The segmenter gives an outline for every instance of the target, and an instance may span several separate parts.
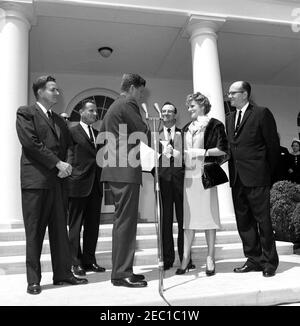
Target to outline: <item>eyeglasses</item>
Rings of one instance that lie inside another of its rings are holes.
[[[240,91],[235,91],[227,92],[226,94],[227,98],[228,96],[232,96],[238,93],[242,93],[246,91],[242,90]]]
[[[64,120],[69,121],[69,118],[67,117],[63,117]]]

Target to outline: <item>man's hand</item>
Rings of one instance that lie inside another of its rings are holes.
[[[172,156],[173,154],[173,147],[169,144],[167,145],[166,145],[164,149],[164,153],[165,155],[168,154]]]
[[[61,161],[59,161],[56,165],[56,166],[59,171],[58,175],[56,175],[60,178],[64,178],[70,176],[72,172],[72,167],[69,163]]]

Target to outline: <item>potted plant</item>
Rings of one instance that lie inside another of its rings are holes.
[[[289,181],[278,181],[272,186],[271,191],[270,197],[271,211],[271,217],[273,228],[275,232],[275,239],[279,241],[284,241],[296,243],[296,242],[300,242],[300,185],[298,185]]]

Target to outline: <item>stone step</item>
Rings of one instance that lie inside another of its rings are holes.
[[[0,274],[10,274],[25,273],[25,255],[14,256],[0,257]],[[215,257],[216,261],[220,259],[234,259],[243,257],[243,252],[241,243],[231,243],[229,244],[217,244]],[[134,264],[136,266],[158,264],[158,254],[156,248],[150,248],[146,249],[137,249],[136,252]],[[196,264],[200,262],[203,263],[207,254],[207,245],[194,245],[192,248],[192,256],[193,260]],[[97,251],[96,254],[97,261],[102,267],[111,268],[111,251]],[[283,242],[277,241],[276,243],[279,256],[280,255],[286,255],[293,254],[293,244],[288,242]],[[47,272],[52,271],[50,253],[42,254],[41,259],[41,263],[42,271]],[[178,257],[173,265],[179,266]]]
[[[0,257],[6,256],[21,255],[25,254],[26,246],[26,240],[19,240],[17,241],[6,241],[0,242]],[[157,234],[150,234],[148,235],[137,235],[136,248],[138,249],[157,248]],[[240,242],[240,238],[237,231],[221,231],[217,233],[216,240],[217,244],[227,243],[231,243]],[[112,243],[112,239],[111,235],[106,237],[100,236],[98,239],[97,250],[106,251],[111,251]],[[194,244],[195,246],[200,245],[206,245],[205,232],[197,232],[195,235]],[[43,249],[42,253],[49,253],[50,249],[49,240],[45,238],[43,245]],[[174,243],[177,244],[177,235],[175,232],[174,237]]]
[[[25,241],[25,231],[23,226],[20,222],[18,229],[16,226],[11,228],[0,228],[0,242],[5,241]],[[153,223],[139,223],[137,226],[137,235],[147,235],[156,234],[157,224]],[[113,224],[104,224],[99,226],[99,236],[104,237],[111,236]],[[233,221],[228,221],[223,223],[222,224],[222,228],[217,232],[226,231],[236,231],[236,223]],[[173,223],[173,231],[175,235],[178,232],[177,223]],[[48,239],[48,234],[46,231],[45,239]]]
[[[158,320],[159,313],[162,309],[161,317],[167,320],[169,311],[178,312],[170,316],[184,320],[193,320],[200,321],[203,315],[200,306],[236,306],[299,305],[300,299],[300,286],[299,282],[300,266],[300,255],[280,255],[278,268],[275,277],[264,278],[261,272],[254,272],[242,274],[233,273],[233,267],[241,266],[246,258],[216,260],[216,275],[208,278],[205,273],[205,260],[196,264],[197,269],[182,275],[175,275],[177,265],[167,271],[163,275],[162,285],[163,289],[162,294],[164,298],[159,293],[159,273],[157,264],[134,266],[134,273],[144,274],[148,282],[148,287],[137,289],[123,288],[112,286],[110,278],[112,273],[109,269],[104,273],[96,273],[88,272],[86,277],[90,283],[83,286],[53,286],[53,272],[43,272],[41,282],[42,294],[37,296],[27,295],[26,290],[26,274],[9,274],[0,276],[0,305],[4,313],[3,307],[13,306],[8,313],[17,313],[16,307],[42,307],[49,306],[62,307],[93,306],[97,307],[96,318],[110,310],[116,312],[125,311],[145,316],[145,311],[153,311],[154,320]],[[23,320],[25,310],[29,311],[24,317],[32,317],[32,311],[23,308],[22,313]],[[137,324],[139,319],[135,318],[132,323],[127,320],[128,324]],[[225,315],[219,314],[223,320]],[[189,318],[189,316],[197,316],[197,318]],[[112,309],[114,306],[123,308]],[[273,316],[275,308],[271,310]],[[181,314],[179,310],[187,314]]]

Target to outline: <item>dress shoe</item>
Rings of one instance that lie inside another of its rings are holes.
[[[133,273],[131,277],[133,279],[137,281],[141,281],[145,279],[145,276],[141,274],[135,274]]]
[[[271,270],[264,270],[263,272],[263,276],[266,277],[270,277],[275,276],[275,271]]]
[[[254,265],[249,265],[245,264],[241,267],[238,267],[233,270],[236,273],[245,273],[253,271],[259,271],[263,270],[259,267]]]
[[[33,284],[28,284],[27,291],[27,293],[34,295],[36,294],[40,294],[41,292],[41,287],[39,283],[31,283]]]
[[[78,278],[74,276],[72,276],[66,279],[53,281],[53,284],[56,285],[62,285],[66,283],[68,284],[75,285],[85,284],[88,283],[88,280],[84,278]]]
[[[206,272],[205,270],[207,276],[213,276],[215,273],[215,264],[213,258],[209,256],[207,256],[206,268]]]
[[[147,286],[147,282],[143,280],[140,281],[135,279],[132,277],[127,277],[129,278],[113,279],[112,278],[111,283],[115,286],[122,286],[126,287],[135,288],[145,287]]]
[[[86,274],[85,270],[79,265],[73,265],[71,268],[71,270],[74,275],[81,276],[85,276]]]
[[[178,268],[175,273],[177,275],[182,275],[186,273],[186,272],[190,272],[189,271],[188,265],[186,268],[182,269],[183,268]]]
[[[92,263],[94,264],[83,265],[83,267],[86,271],[101,272],[105,272],[106,269],[104,267],[100,267],[97,263]]]

